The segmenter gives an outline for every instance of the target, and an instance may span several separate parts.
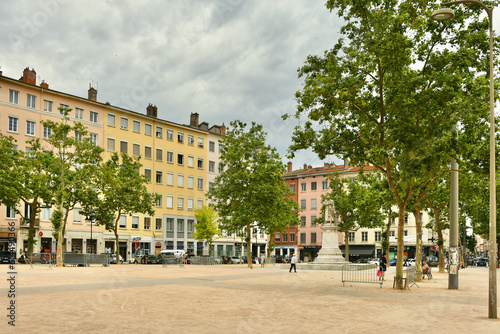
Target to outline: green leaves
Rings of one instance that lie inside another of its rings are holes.
[[[195,209],[195,217],[197,221],[195,228],[195,232],[192,233],[192,236],[198,241],[206,241],[210,245],[213,243],[214,237],[220,234],[220,230],[218,226],[218,215],[213,206],[205,206],[205,205],[201,208]]]

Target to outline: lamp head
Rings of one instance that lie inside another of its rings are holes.
[[[432,16],[431,14],[431,19],[438,21],[443,21],[448,20],[454,17],[454,12],[452,9],[448,8],[441,8],[433,12]]]

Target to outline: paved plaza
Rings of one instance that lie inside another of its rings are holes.
[[[343,288],[339,271],[300,271],[295,274],[274,266],[248,268],[244,265],[186,266],[137,265],[126,264],[107,267],[56,267],[15,265],[15,298],[9,298],[9,270],[7,265],[2,265],[1,305],[4,313],[0,327],[0,333],[304,333],[415,333],[419,332],[442,333],[500,333],[500,320],[488,319],[488,269],[483,267],[461,270],[459,276],[459,290],[448,290],[448,275],[435,272],[433,280],[420,282],[410,290],[401,291],[392,289],[392,280],[395,268],[389,268],[386,281],[381,289],[378,284],[347,283]],[[8,310],[13,300],[15,307],[15,328],[9,325]]]

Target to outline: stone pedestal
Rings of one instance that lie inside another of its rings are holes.
[[[326,223],[321,226],[323,233],[322,246],[314,263],[319,264],[344,264],[346,263],[341,251],[339,248],[338,237],[338,227],[335,225]]]

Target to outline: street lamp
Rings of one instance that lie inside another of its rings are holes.
[[[460,1],[447,2],[440,4],[443,6],[449,6],[457,4],[466,3],[476,4],[483,8],[487,13],[489,21],[489,36],[490,58],[490,196],[489,247],[489,318],[497,319],[497,311],[496,260],[496,194],[495,171],[495,130],[494,107],[494,85],[493,80],[494,76],[493,57],[493,38],[492,34],[493,16],[493,8],[489,8],[480,1],[470,0],[462,0]],[[431,17],[433,20],[442,21],[450,19],[454,17],[453,9],[445,8],[441,8],[434,12]]]
[[[91,242],[90,249],[90,253],[93,254],[93,243],[92,230],[92,226],[94,222],[94,216],[92,215],[88,215],[85,220],[86,220],[88,224],[89,222],[91,227],[90,230],[91,234],[90,239],[90,244]]]

